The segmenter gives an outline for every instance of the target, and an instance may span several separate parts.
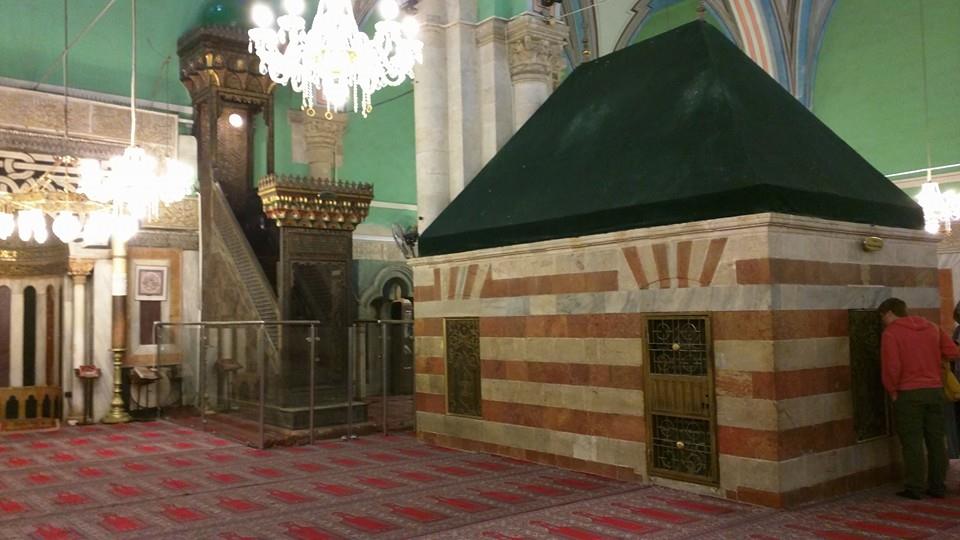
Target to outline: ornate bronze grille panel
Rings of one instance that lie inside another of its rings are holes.
[[[881,379],[880,343],[882,332],[882,323],[878,311],[872,310],[849,310],[849,337],[851,380],[851,391],[853,402],[854,426],[858,442],[888,434],[888,414],[886,398]]]
[[[713,478],[714,457],[711,426],[709,420],[659,415],[653,415],[653,432],[652,439],[654,462],[651,466],[655,469],[701,478]]]
[[[651,373],[669,375],[707,376],[708,362],[706,338],[706,319],[650,319],[648,323],[650,366]]]
[[[645,353],[646,376],[645,400],[650,438],[648,445],[648,467],[651,475],[673,478],[715,485],[718,479],[715,425],[715,406],[711,342],[708,317],[703,316],[648,317],[646,328]]]
[[[447,388],[447,409],[448,413],[481,417],[481,371],[478,318],[470,319],[445,319],[445,337]]]

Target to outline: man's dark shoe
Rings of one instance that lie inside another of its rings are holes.
[[[916,492],[909,490],[904,490],[896,493],[896,495],[900,497],[916,500],[922,500],[923,496]]]
[[[941,499],[946,497],[946,495],[945,491],[931,490],[927,490],[926,493],[929,497]]]

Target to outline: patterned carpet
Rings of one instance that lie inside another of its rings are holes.
[[[902,538],[960,538],[960,497],[916,502],[895,499],[890,487],[789,512],[780,512],[648,486],[618,482],[490,456],[452,451],[424,445],[408,435],[371,436],[348,442],[325,441],[315,445],[260,451],[164,421],[123,425],[67,428],[51,433],[0,435],[0,538],[74,539],[79,538],[194,538],[234,540],[260,538],[326,539],[341,538],[484,538],[488,539],[563,538],[582,540],[614,538],[821,538],[836,540],[885,537]]]

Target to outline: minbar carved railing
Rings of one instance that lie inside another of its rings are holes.
[[[268,218],[275,220],[278,226],[308,228],[312,229],[352,231],[367,217],[373,194],[372,184],[337,181],[309,177],[269,175],[260,180],[258,191],[262,201],[264,211]]]

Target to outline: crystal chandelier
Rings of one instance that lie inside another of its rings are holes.
[[[947,233],[951,233],[951,223],[960,219],[960,194],[954,191],[941,192],[939,183],[932,181],[931,172],[928,168],[926,182],[921,186],[921,190],[917,197],[917,201],[923,209],[926,231],[932,234],[939,232],[942,228]]]
[[[136,145],[136,0],[132,0],[132,45],[130,123],[130,144],[120,156],[115,156],[107,161],[107,168],[103,169],[97,161],[87,160],[80,164],[81,173],[78,191],[92,201],[110,206],[114,224],[113,237],[125,241],[138,231],[140,221],[158,218],[160,204],[171,204],[183,199],[193,191],[193,170],[187,165],[174,159],[165,159],[161,162],[146,153],[144,149]]]
[[[256,27],[249,31],[250,51],[256,53],[260,60],[260,71],[279,84],[290,84],[294,91],[302,93],[302,108],[311,116],[316,115],[314,107],[320,102],[326,106],[326,118],[332,118],[332,111],[341,111],[352,97],[354,112],[361,111],[364,117],[372,110],[371,95],[386,86],[396,86],[413,77],[414,64],[422,62],[423,43],[416,38],[419,30],[419,23],[411,15],[398,22],[400,10],[396,0],[381,0],[379,10],[383,19],[375,24],[375,34],[372,38],[358,29],[350,0],[319,0],[316,14],[308,31],[303,16],[304,0],[285,0],[284,7],[287,12],[276,19],[279,30],[273,28],[274,16],[270,8],[262,4],[254,5],[251,15]]]

